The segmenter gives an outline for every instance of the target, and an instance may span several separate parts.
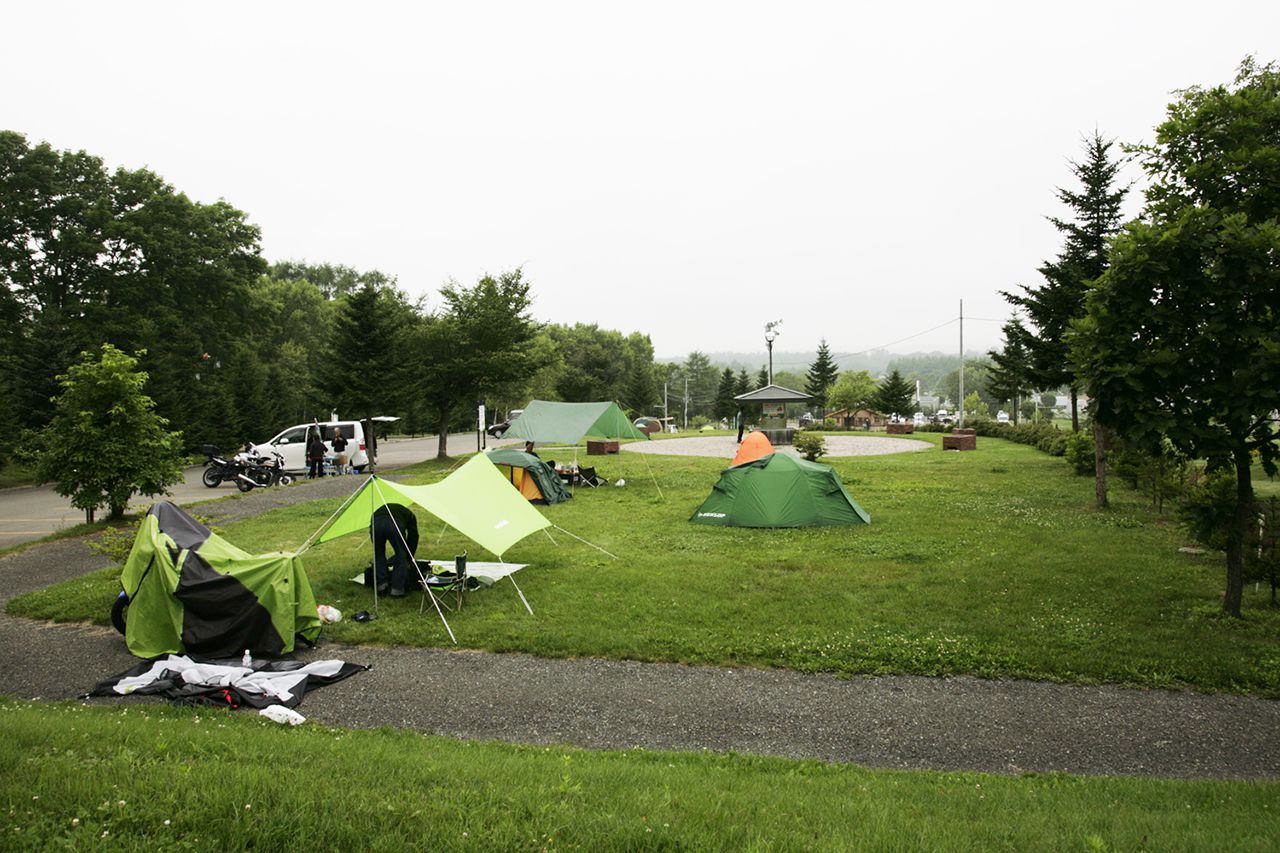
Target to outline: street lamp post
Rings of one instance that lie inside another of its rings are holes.
[[[779,333],[776,328],[783,322],[779,320],[766,323],[765,328],[765,337],[768,353],[768,384],[773,385],[772,351],[773,343]]]

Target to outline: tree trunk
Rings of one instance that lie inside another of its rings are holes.
[[[451,405],[445,405],[440,407],[439,411],[440,419],[439,425],[438,448],[437,459],[448,459],[447,447],[448,431],[451,418]]]
[[[1240,617],[1243,586],[1243,565],[1244,551],[1248,538],[1248,526],[1252,516],[1253,493],[1251,483],[1251,456],[1246,448],[1239,446],[1233,452],[1237,483],[1237,502],[1235,519],[1228,536],[1226,552],[1227,558],[1226,588],[1223,601],[1223,611],[1231,616]]]
[[[1109,430],[1099,424],[1095,420],[1093,429],[1095,441],[1095,499],[1097,508],[1102,509],[1108,507],[1107,459],[1106,454],[1110,436]]]
[[[1078,390],[1073,386],[1070,389],[1071,414],[1072,428],[1072,432],[1079,432],[1078,397]]]
[[[90,507],[85,509],[86,515],[86,523],[91,524],[94,522],[94,516],[95,512],[94,508]]]

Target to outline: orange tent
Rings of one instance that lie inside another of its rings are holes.
[[[732,462],[733,466],[756,460],[774,452],[774,448],[765,434],[759,431],[753,431],[744,438]]]

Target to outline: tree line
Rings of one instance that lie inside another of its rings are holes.
[[[1190,529],[1226,550],[1225,613],[1240,617],[1246,555],[1260,512],[1252,484],[1254,466],[1275,477],[1280,448],[1280,69],[1246,58],[1231,83],[1178,91],[1150,144],[1122,146],[1123,157],[1097,131],[1085,141],[1084,157],[1071,165],[1080,186],[1056,193],[1072,215],[1051,220],[1064,237],[1061,252],[1039,268],[1040,280],[1004,294],[1017,313],[1006,325],[1003,349],[991,354],[996,385],[1014,396],[1036,386],[1063,385],[1071,390],[1073,429],[1082,429],[1078,395],[1088,395],[1097,505],[1107,506],[1109,461],[1122,459],[1129,468],[1162,472],[1199,462],[1188,483],[1207,473],[1210,483],[1184,496]],[[1121,205],[1130,187],[1117,184],[1120,166],[1127,157],[1136,161],[1148,179],[1140,214],[1122,222]]]

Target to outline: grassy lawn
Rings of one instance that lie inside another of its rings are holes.
[[[0,845],[5,849],[290,849],[661,850],[684,849],[763,850],[837,849],[916,850],[1271,850],[1280,827],[1280,785],[1038,775],[1007,777],[986,774],[879,771],[850,766],[741,756],[535,747],[463,741],[399,731],[349,731],[308,725],[288,730],[246,713],[136,705],[112,708],[0,701],[0,807],[7,813]]]
[[[1247,590],[1245,620],[1218,616],[1224,571],[1220,557],[1180,555],[1183,536],[1122,486],[1114,491],[1115,509],[1094,511],[1092,480],[1071,475],[1065,463],[1028,447],[982,437],[975,453],[943,453],[939,434],[920,434],[936,447],[916,454],[828,459],[874,520],[869,526],[792,530],[756,530],[706,527],[686,523],[726,464],[724,460],[630,454],[591,458],[605,477],[627,479],[625,488],[579,489],[575,500],[542,510],[552,522],[620,556],[616,561],[554,529],[516,544],[505,558],[531,565],[517,577],[537,615],[526,614],[508,583],[469,595],[466,608],[450,620],[463,646],[553,656],[590,656],[854,673],[973,674],[1280,694],[1280,614],[1265,606],[1268,591]],[[371,594],[347,580],[370,561],[368,539],[352,536],[311,549],[304,558],[319,600],[350,614],[371,606]],[[336,641],[395,645],[446,645],[447,638],[433,614],[420,615],[417,596],[382,602],[377,622],[342,622],[325,630]],[[9,611],[37,618],[106,622],[119,572],[110,570],[13,600]],[[301,505],[232,525],[223,533],[249,551],[297,548],[338,506],[336,499]],[[467,548],[476,560],[479,550],[449,531],[437,542],[439,523],[423,514],[421,555],[449,558]],[[445,467],[429,462],[418,469],[423,482],[440,477]]]
[[[39,482],[34,467],[20,463],[10,462],[0,466],[0,488],[8,488],[20,486],[35,485]]]

